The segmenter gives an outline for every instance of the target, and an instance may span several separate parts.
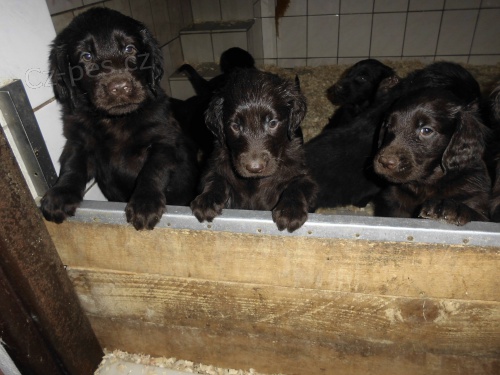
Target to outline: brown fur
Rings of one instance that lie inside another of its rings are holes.
[[[58,180],[42,199],[41,208],[46,219],[59,223],[74,214],[83,197],[85,187],[88,180],[95,179],[106,198],[112,201],[128,202],[126,209],[127,221],[132,223],[136,229],[152,229],[160,219],[166,204],[187,205],[194,196],[197,174],[194,149],[183,135],[168,107],[168,98],[159,85],[163,73],[161,53],[156,42],[142,23],[107,8],[94,8],[76,17],[54,40],[50,55],[50,61],[55,94],[63,109],[64,134],[66,141],[60,160],[61,168]]]
[[[202,180],[202,193],[190,204],[193,212],[200,222],[205,220],[211,221],[226,208],[265,210],[272,210],[273,219],[280,230],[286,229],[291,232],[299,228],[306,221],[308,211],[314,204],[316,192],[316,185],[309,176],[305,163],[301,137],[296,135],[306,111],[305,99],[296,85],[273,74],[246,69],[232,73],[222,91],[213,98],[207,111],[206,118],[207,125],[216,137],[215,149]]]

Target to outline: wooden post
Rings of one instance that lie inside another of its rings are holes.
[[[76,375],[88,375],[93,373],[102,359],[102,350],[88,320],[80,306],[79,301],[44,223],[43,218],[32,197],[3,131],[0,134],[0,310],[0,336],[5,343],[6,350],[23,372],[27,374]]]

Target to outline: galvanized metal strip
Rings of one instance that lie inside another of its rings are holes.
[[[12,135],[17,148],[22,158],[29,175],[29,177],[35,188],[38,195],[42,195],[48,188],[54,184],[57,179],[57,175],[53,165],[47,148],[32,108],[21,80],[15,80],[10,83],[0,88],[0,108],[6,120],[7,124],[0,124],[3,126],[7,125]]]
[[[212,223],[205,222],[201,223],[193,216],[189,207],[167,206],[167,211],[163,216],[158,226],[166,228],[231,232],[294,237],[299,236],[307,237],[378,241],[480,246],[495,247],[500,248],[500,223],[473,222],[461,227],[435,221],[422,219],[408,219],[359,216],[310,214],[307,222],[299,229],[292,233],[280,232],[272,220],[271,212],[265,211],[254,211],[225,209],[222,215],[214,219]],[[84,222],[127,225],[124,211],[125,203],[90,201],[84,201],[74,217],[69,220]]]

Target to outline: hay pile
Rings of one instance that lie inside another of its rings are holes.
[[[166,374],[186,374],[215,375],[266,375],[252,369],[242,370],[222,368],[210,365],[195,363],[191,361],[181,360],[175,358],[157,357],[141,354],[130,354],[121,350],[109,351],[105,350],[105,354],[102,361],[94,375],[129,374],[149,374],[153,375]],[[173,371],[166,371],[161,369],[168,369]],[[273,375],[283,375],[281,374],[270,374]]]

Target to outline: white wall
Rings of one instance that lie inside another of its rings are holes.
[[[62,124],[60,116],[60,106],[54,99],[53,89],[49,80],[48,63],[50,44],[56,35],[51,17],[46,4],[45,0],[1,0],[0,23],[0,33],[3,46],[0,50],[0,86],[14,79],[22,80],[32,107],[35,111],[35,115],[44,138],[57,173],[60,167],[58,161],[65,140],[62,134]],[[99,190],[96,194],[92,194],[91,199],[104,200]]]
[[[52,87],[46,84],[47,79],[49,44],[55,36],[55,32],[46,4],[43,0],[26,0],[22,1],[12,0],[2,0],[2,10],[0,14],[0,30],[3,48],[0,49],[0,81],[11,79],[22,79],[28,92],[28,96],[33,107],[39,106],[53,97]]]

